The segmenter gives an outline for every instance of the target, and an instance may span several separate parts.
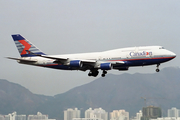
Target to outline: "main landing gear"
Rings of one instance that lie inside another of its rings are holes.
[[[101,76],[104,77],[105,77],[105,76],[107,73],[107,71],[103,70],[103,72]]]
[[[157,67],[156,72],[157,72],[161,71],[159,69],[160,64],[157,64]]]
[[[97,70],[90,70],[90,73],[89,71],[88,76],[91,76],[96,77],[99,73],[99,71]]]
[[[96,77],[99,73],[99,71],[97,70],[90,70],[90,73],[89,71],[88,76],[91,76]],[[105,77],[105,76],[107,73],[107,71],[103,70],[102,75],[100,76],[104,77]]]

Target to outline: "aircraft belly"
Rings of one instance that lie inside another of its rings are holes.
[[[149,65],[158,64],[169,61],[170,60],[174,58],[170,57],[162,57],[160,58],[156,58],[142,59],[128,60],[126,62],[125,66],[142,66]]]

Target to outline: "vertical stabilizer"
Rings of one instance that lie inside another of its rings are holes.
[[[33,54],[46,55],[34,45],[19,34],[15,34],[17,35],[12,35],[12,37],[19,52],[21,57],[30,57],[37,56],[32,54],[35,53]]]

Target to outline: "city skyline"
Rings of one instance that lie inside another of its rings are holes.
[[[129,116],[129,112],[122,109],[120,110],[112,110],[114,111],[107,113],[104,109],[100,108],[94,108],[94,110],[91,108],[87,109],[84,113],[84,117],[85,116],[83,119],[80,115],[81,111],[82,110],[78,110],[78,108],[68,108],[68,109],[64,111],[64,120],[141,120],[141,118],[143,115],[141,110],[135,114],[137,115],[135,116],[130,118]],[[17,112],[12,112],[14,113],[10,113],[7,115],[1,115],[0,113],[0,120],[57,120],[55,119],[49,119],[47,114],[45,114],[45,115],[38,111],[36,115],[18,115]],[[150,120],[171,120],[171,119],[175,120],[179,120],[180,118],[180,116],[176,114],[180,109],[178,109],[174,107],[171,107],[173,108],[167,110],[167,117],[158,117],[157,119],[153,119],[153,118]],[[153,106],[148,106],[151,107]],[[109,113],[109,118],[108,116]]]

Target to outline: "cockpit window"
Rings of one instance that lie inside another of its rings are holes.
[[[160,47],[159,49],[166,49],[164,47]]]

